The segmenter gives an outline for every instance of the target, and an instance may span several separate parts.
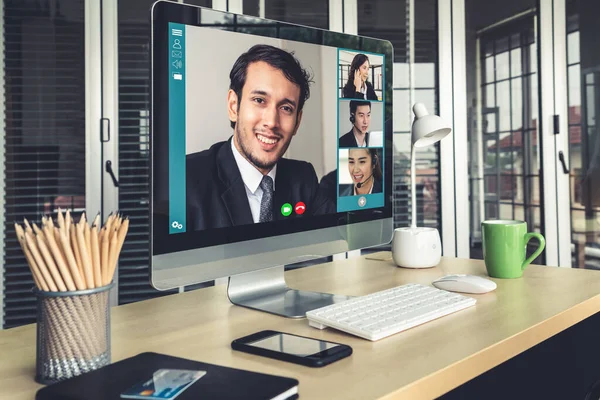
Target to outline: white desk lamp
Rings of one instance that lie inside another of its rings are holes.
[[[412,126],[411,149],[411,211],[412,215],[410,227],[398,228],[395,231],[392,245],[393,259],[398,266],[409,268],[427,268],[435,266],[440,262],[441,254],[441,244],[439,232],[436,228],[417,227],[416,208],[415,152],[417,148],[429,146],[439,141],[451,132],[451,128],[438,115],[430,115],[423,103],[416,103],[413,107],[415,118]]]

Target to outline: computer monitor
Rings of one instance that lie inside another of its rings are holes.
[[[303,317],[307,311],[348,298],[344,296],[292,290],[284,283],[284,265],[387,243],[392,235],[392,47],[389,42],[159,0],[151,9],[152,31],[151,190],[151,285],[161,290],[229,277],[228,294],[232,303],[290,317]]]

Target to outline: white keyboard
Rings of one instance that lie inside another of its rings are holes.
[[[389,336],[435,319],[475,305],[476,299],[427,286],[418,284],[407,284],[367,295],[354,298],[335,304],[310,311],[306,315],[311,326],[320,329],[331,327],[373,341]]]

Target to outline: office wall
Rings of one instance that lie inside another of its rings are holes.
[[[233,134],[227,111],[227,95],[230,83],[229,74],[233,65],[238,57],[252,46],[257,43],[257,36],[247,35],[213,29],[191,28],[186,30],[186,129],[187,133],[186,148],[186,155],[207,149],[214,143],[228,139]],[[281,40],[260,37],[260,43],[281,47]]]
[[[296,159],[301,159],[309,162],[315,167],[319,180],[326,171],[325,159],[331,160],[335,166],[336,155],[335,151],[325,152],[323,140],[330,134],[335,135],[335,114],[324,113],[324,104],[332,101],[335,105],[335,75],[332,82],[328,69],[332,69],[335,74],[335,48],[325,52],[317,45],[285,40],[282,47],[289,51],[293,51],[304,67],[311,73],[313,80],[310,89],[310,99],[304,104],[302,123],[285,157]]]

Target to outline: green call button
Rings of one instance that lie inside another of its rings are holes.
[[[290,203],[286,203],[282,205],[281,210],[282,215],[286,217],[290,215],[292,212],[292,206]]]

